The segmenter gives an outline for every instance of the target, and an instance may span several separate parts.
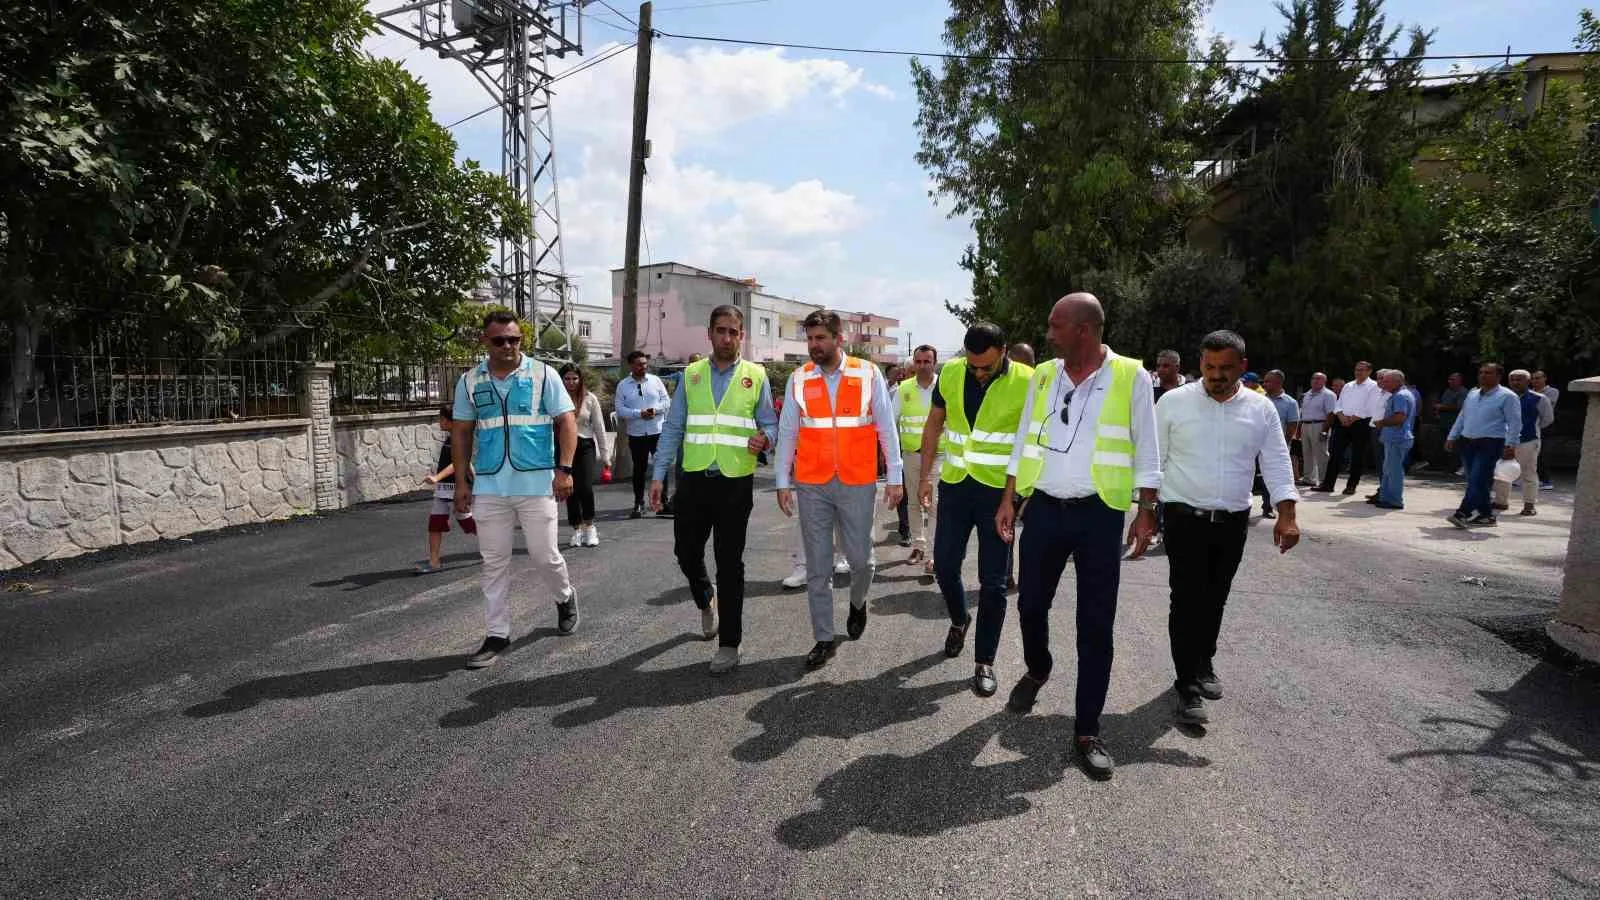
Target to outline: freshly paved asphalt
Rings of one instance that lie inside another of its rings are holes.
[[[473,548],[452,534],[449,571],[422,579],[408,574],[423,542],[424,504],[411,500],[75,561],[25,575],[29,587],[0,595],[0,896],[540,897],[1595,896],[1600,893],[1600,685],[1519,651],[1482,626],[1550,613],[1561,560],[1502,560],[1510,545],[1481,540],[1469,555],[1428,555],[1425,542],[1452,540],[1429,511],[1412,528],[1424,552],[1385,539],[1345,502],[1305,503],[1306,544],[1280,557],[1259,520],[1228,612],[1219,667],[1228,691],[1205,735],[1173,729],[1165,625],[1167,563],[1161,555],[1124,564],[1116,665],[1104,732],[1120,765],[1112,783],[1094,783],[1066,762],[1073,677],[1072,579],[1064,583],[1053,624],[1059,671],[1030,716],[1006,713],[1002,701],[1021,664],[1014,615],[1004,635],[1000,697],[979,700],[965,688],[972,657],[942,658],[942,602],[885,545],[867,633],[818,673],[801,672],[810,640],[803,597],[776,584],[788,569],[788,525],[764,494],[751,527],[745,663],[734,676],[714,680],[672,557],[669,522],[621,520],[624,493],[605,490],[601,548],[566,551],[585,616],[578,635],[558,638],[549,600],[526,596],[515,608],[515,651],[493,669],[467,673],[459,664],[482,637]],[[1545,518],[1501,527],[1559,528],[1558,505]]]

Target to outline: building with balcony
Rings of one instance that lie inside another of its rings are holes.
[[[883,363],[895,363],[900,361],[898,350],[899,339],[887,333],[892,329],[899,329],[900,320],[871,313],[841,312],[844,322],[844,341],[847,346],[855,348],[874,362]]]

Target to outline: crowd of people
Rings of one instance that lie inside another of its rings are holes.
[[[1161,542],[1169,564],[1169,637],[1177,722],[1202,726],[1224,691],[1214,663],[1224,611],[1258,496],[1280,553],[1297,545],[1299,488],[1331,493],[1346,470],[1345,495],[1356,493],[1370,452],[1378,459],[1379,487],[1368,499],[1382,509],[1400,509],[1421,398],[1402,372],[1358,363],[1348,383],[1316,373],[1298,401],[1286,392],[1283,371],[1252,372],[1241,335],[1214,331],[1201,343],[1198,373],[1185,379],[1178,351],[1160,352],[1153,371],[1103,344],[1104,311],[1092,295],[1074,292],[1054,304],[1045,327],[1056,357],[1036,366],[1034,351],[986,321],[968,327],[960,354],[941,363],[933,346],[916,347],[908,364],[888,372],[844,352],[841,317],[822,309],[804,319],[809,360],[775,388],[763,366],[741,358],[745,317],[737,306],[718,306],[708,317],[708,356],[691,361],[672,392],[637,351],[615,393],[615,414],[633,459],[634,516],[673,513],[675,553],[706,639],[718,642],[708,670],[719,677],[738,667],[742,642],[746,530],[755,504],[755,470],[770,458],[780,512],[798,518],[796,570],[784,585],[806,588],[813,644],[805,668],[822,668],[838,653],[833,575],[851,571],[845,631],[852,642],[865,634],[873,573],[875,508],[894,509],[910,562],[935,581],[949,619],[941,651],[959,658],[974,631],[972,691],[982,698],[998,693],[997,653],[1013,586],[1025,659],[1006,701],[1017,713],[1030,711],[1054,670],[1047,622],[1067,562],[1076,573],[1075,756],[1092,778],[1110,778],[1115,766],[1099,727],[1110,681],[1121,562]],[[489,667],[510,644],[509,575],[513,526],[521,523],[540,594],[554,599],[559,633],[572,634],[579,625],[578,600],[557,542],[557,503],[567,501],[574,546],[595,546],[592,473],[606,455],[604,417],[576,369],[559,372],[523,353],[517,319],[495,312],[484,321],[485,361],[463,375],[442,425],[451,433],[429,532],[448,528],[448,511],[475,527],[482,559],[487,636],[466,667]],[[1465,529],[1492,525],[1509,497],[1491,485],[1497,460],[1514,458],[1523,466],[1524,515],[1536,511],[1539,432],[1554,415],[1537,373],[1516,370],[1502,388],[1500,366],[1485,363],[1471,392],[1454,376],[1435,409],[1450,416],[1446,447],[1460,458],[1468,490],[1452,522]],[[976,537],[979,603],[970,611],[961,569]],[[715,575],[706,567],[706,543],[711,543]]]

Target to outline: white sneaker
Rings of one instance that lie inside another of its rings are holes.
[[[740,653],[738,647],[719,647],[710,663],[709,670],[710,674],[715,675],[725,674],[738,666]]]
[[[806,565],[802,563],[796,565],[790,575],[781,580],[781,585],[785,588],[793,589],[804,587],[808,579]]]
[[[573,529],[572,535],[569,541],[569,546],[573,548],[585,547],[584,530],[581,526]]]
[[[840,575],[849,574],[851,570],[848,560],[841,558],[836,558],[834,566],[834,573]]]
[[[592,547],[596,547],[600,544],[596,526],[591,525],[587,528],[586,541],[586,546]]]
[[[713,593],[710,602],[706,608],[701,611],[702,633],[705,640],[710,640],[716,637],[718,632],[718,627],[716,611],[716,594]]]

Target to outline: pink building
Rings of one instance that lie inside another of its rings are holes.
[[[745,313],[746,331],[745,358],[755,361],[805,361],[807,354],[801,320],[821,306],[768,293],[756,279],[729,276],[674,262],[640,267],[636,346],[662,361],[683,361],[692,353],[704,353],[707,347],[706,330],[711,310],[722,303],[737,306]],[[846,344],[870,347],[875,362],[896,362],[893,348],[899,341],[885,332],[899,325],[898,320],[876,315],[842,312]],[[611,330],[614,346],[620,346],[623,269],[613,269]]]

